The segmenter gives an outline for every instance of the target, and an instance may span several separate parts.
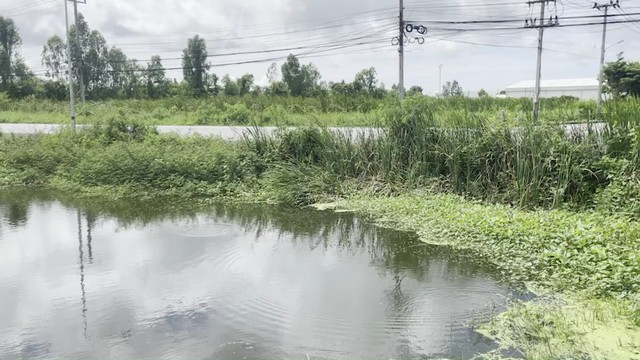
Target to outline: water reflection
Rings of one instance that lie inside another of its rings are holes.
[[[492,302],[500,303],[512,293],[496,278],[494,269],[471,254],[455,253],[446,248],[424,246],[408,235],[365,225],[353,216],[268,206],[217,205],[199,209],[172,204],[144,204],[122,203],[79,205],[50,198],[50,194],[0,195],[0,227],[8,225],[9,232],[0,233],[0,252],[3,264],[0,281],[0,359],[29,358],[150,358],[163,357],[227,359],[232,358],[263,359],[284,358],[301,359],[406,358],[439,357],[471,358],[474,354],[492,349],[495,345],[471,331],[467,325],[470,316]],[[10,216],[12,204],[19,206],[25,219],[17,222]]]

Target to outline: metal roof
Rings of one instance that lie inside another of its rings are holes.
[[[594,87],[597,88],[599,84],[597,79],[593,78],[584,78],[582,79],[567,79],[545,80],[541,80],[541,88],[586,88],[584,87],[590,88]],[[510,90],[530,88],[535,88],[535,80],[527,80],[518,82],[507,87],[504,89]]]

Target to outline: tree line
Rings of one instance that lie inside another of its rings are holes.
[[[267,69],[268,85],[259,87],[253,74],[246,74],[236,78],[226,75],[220,77],[212,71],[205,40],[197,35],[188,40],[181,57],[182,82],[169,78],[161,56],[155,55],[145,62],[130,57],[121,49],[115,46],[109,46],[104,36],[97,30],[91,29],[83,15],[79,13],[78,26],[72,25],[69,34],[71,51],[72,77],[77,89],[82,81],[88,99],[95,100],[114,98],[159,98],[178,95],[197,96],[214,96],[218,95],[241,96],[248,94],[264,94],[274,96],[289,96],[306,97],[334,93],[344,95],[362,95],[383,98],[392,90],[386,90],[384,84],[379,82],[375,68],[364,69],[357,74],[352,82],[323,82],[319,71],[313,63],[302,64],[295,55],[290,55],[280,67],[275,62]],[[12,19],[0,17],[0,92],[5,92],[12,98],[34,97],[62,100],[68,98],[67,45],[61,36],[53,35],[47,41],[42,50],[42,64],[45,70],[38,76],[28,68],[18,51],[22,43],[17,27]]]
[[[178,95],[189,96],[242,96],[248,94],[263,94],[271,96],[284,96],[307,97],[334,94],[344,96],[364,96],[383,98],[397,89],[394,84],[388,91],[378,79],[375,68],[367,68],[357,73],[352,82],[324,82],[318,69],[313,63],[302,64],[295,55],[290,55],[280,67],[274,62],[267,70],[268,86],[256,85],[254,74],[246,74],[233,79],[228,74],[220,77],[212,71],[206,41],[197,35],[189,39],[181,57],[183,80],[169,79],[161,57],[156,55],[143,62],[127,56],[123,50],[115,46],[109,46],[104,36],[97,30],[90,28],[83,15],[79,13],[78,28],[74,25],[70,27],[72,74],[72,79],[77,86],[82,81],[88,99],[99,100],[114,98],[159,98]],[[67,43],[58,35],[51,36],[43,47],[42,58],[44,73],[36,75],[25,63],[19,52],[22,41],[17,27],[12,19],[0,17],[0,90],[13,98],[34,97],[60,100],[68,98],[67,58]],[[627,61],[620,54],[617,60],[608,64],[604,71],[610,93],[616,96],[640,96],[640,62]],[[445,97],[463,96],[464,92],[456,80],[444,84],[441,95]],[[422,87],[412,86],[407,93],[422,93]],[[482,91],[480,96],[487,96],[486,91]]]

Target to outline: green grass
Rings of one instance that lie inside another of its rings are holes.
[[[350,96],[328,95],[320,97],[308,98],[249,96],[242,97],[219,96],[202,98],[173,97],[156,100],[141,99],[111,100],[100,102],[87,101],[85,105],[77,104],[78,123],[91,124],[125,116],[129,119],[150,125],[247,125],[300,126],[320,124],[326,126],[384,126],[384,111],[396,105],[397,100],[392,96],[380,100],[364,96]],[[453,118],[476,116],[492,122],[515,124],[530,121],[532,109],[531,101],[527,99],[508,99],[486,98],[477,99],[461,98],[438,99],[424,96],[414,96],[442,122],[446,122]],[[68,123],[68,102],[38,99],[31,97],[19,100],[12,100],[0,94],[0,122],[19,123]],[[594,117],[596,104],[591,101],[581,101],[565,98],[543,99],[543,123],[583,122]]]

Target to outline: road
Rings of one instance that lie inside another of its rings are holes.
[[[229,140],[237,140],[242,139],[244,135],[255,129],[254,127],[240,126],[155,126],[159,133],[168,134],[176,134],[182,136],[200,135],[207,137],[217,137]],[[50,134],[58,132],[67,127],[66,125],[54,124],[20,124],[0,123],[0,133],[5,134],[24,135],[41,133]],[[348,134],[355,136],[363,134],[375,136],[381,132],[381,128],[339,127],[327,128],[332,132]],[[579,134],[585,134],[589,131],[587,124],[569,124],[565,126],[565,131],[568,136]],[[606,123],[592,123],[592,131],[599,133],[606,129]],[[259,127],[264,134],[272,134],[279,129],[276,127]],[[82,128],[83,124],[77,127]]]
[[[182,136],[186,136],[199,135],[207,137],[217,137],[229,140],[237,140],[241,139],[256,128],[247,126],[155,126],[158,132],[164,134],[176,134]],[[0,123],[0,134],[6,134],[23,135],[43,133],[48,134],[56,133],[69,126],[57,124],[24,124]],[[376,134],[380,132],[379,128],[343,127],[330,127],[330,131],[338,133],[350,134],[354,136],[362,134]],[[270,135],[276,132],[280,128],[274,127],[259,127],[262,133]],[[78,125],[79,129],[87,125]]]

